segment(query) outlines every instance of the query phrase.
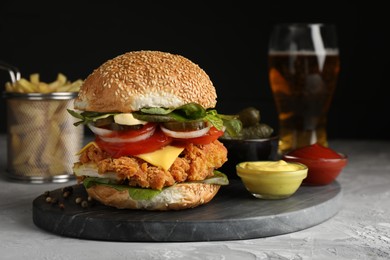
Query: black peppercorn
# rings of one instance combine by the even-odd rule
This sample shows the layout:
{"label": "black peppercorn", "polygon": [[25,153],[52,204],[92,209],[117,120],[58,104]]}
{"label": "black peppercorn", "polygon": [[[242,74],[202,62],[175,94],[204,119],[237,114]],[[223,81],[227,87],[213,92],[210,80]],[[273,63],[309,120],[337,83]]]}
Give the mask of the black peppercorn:
{"label": "black peppercorn", "polygon": [[88,202],[85,200],[84,199],[81,203],[81,205],[83,208],[87,208],[88,206]]}
{"label": "black peppercorn", "polygon": [[82,201],[83,200],[82,197],[77,197],[75,200],[76,205],[77,204],[80,204]]}

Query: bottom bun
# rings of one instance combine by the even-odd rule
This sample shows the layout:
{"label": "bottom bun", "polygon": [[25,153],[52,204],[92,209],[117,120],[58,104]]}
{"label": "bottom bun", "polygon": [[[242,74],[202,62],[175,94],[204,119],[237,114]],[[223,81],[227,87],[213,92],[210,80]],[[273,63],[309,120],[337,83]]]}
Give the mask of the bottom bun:
{"label": "bottom bun", "polygon": [[115,207],[119,209],[132,209],[155,210],[159,210],[163,211],[170,210],[178,210],[197,207],[197,206],[208,203],[217,193],[220,188],[220,185],[203,183],[180,183],[165,189],[160,193],[151,199],[147,200],[136,200],[130,197],[128,190],[123,190],[121,191],[109,186],[103,185],[95,185],[87,189],[88,195],[92,198],[107,206]]}

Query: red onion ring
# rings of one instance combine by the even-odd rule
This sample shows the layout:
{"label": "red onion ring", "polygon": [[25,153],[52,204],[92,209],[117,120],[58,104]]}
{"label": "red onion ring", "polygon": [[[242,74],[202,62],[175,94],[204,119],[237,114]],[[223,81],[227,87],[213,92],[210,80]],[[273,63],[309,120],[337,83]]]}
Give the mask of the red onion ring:
{"label": "red onion ring", "polygon": [[160,125],[161,130],[168,136],[175,138],[179,138],[183,139],[194,138],[202,136],[206,134],[210,130],[211,126],[206,127],[202,129],[193,131],[173,131],[166,128]]}
{"label": "red onion ring", "polygon": [[150,137],[154,134],[156,127],[151,128],[151,130],[140,135],[133,137],[129,138],[123,137],[108,137],[109,135],[114,133],[115,131],[110,130],[96,127],[90,124],[88,124],[88,126],[94,134],[99,135],[100,139],[106,142],[117,143],[129,143],[141,141],[146,139]]}

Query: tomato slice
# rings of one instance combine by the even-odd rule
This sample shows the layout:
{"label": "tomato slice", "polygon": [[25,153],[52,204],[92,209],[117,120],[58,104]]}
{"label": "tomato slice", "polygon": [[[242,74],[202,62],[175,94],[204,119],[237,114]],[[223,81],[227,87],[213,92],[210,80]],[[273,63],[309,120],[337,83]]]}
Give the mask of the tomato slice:
{"label": "tomato slice", "polygon": [[160,129],[157,129],[151,137],[144,140],[139,141],[131,143],[127,143],[117,142],[116,143],[110,142],[106,142],[97,136],[96,135],[95,141],[99,146],[101,148],[105,151],[111,154],[112,158],[118,158],[122,156],[134,155],[152,152],[161,148],[171,143],[172,142],[172,138],[165,135]]}
{"label": "tomato slice", "polygon": [[202,136],[194,138],[182,139],[174,139],[176,143],[177,142],[180,146],[181,143],[186,144],[190,143],[203,145],[208,144],[214,141],[224,134],[222,133],[225,133],[221,130],[216,129],[215,127],[211,127],[209,131],[209,132]]}

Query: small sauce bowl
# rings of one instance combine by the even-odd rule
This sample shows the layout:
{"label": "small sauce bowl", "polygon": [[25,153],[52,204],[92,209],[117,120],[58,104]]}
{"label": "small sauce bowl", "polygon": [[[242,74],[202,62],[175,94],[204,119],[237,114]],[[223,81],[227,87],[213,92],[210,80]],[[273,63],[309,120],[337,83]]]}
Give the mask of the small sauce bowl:
{"label": "small sauce bowl", "polygon": [[304,164],[293,162],[288,162],[281,160],[277,161],[252,161],[242,162],[236,165],[237,174],[241,179],[247,190],[255,197],[261,199],[284,199],[293,195],[298,189],[302,183],[303,179],[307,177],[308,168]]}
{"label": "small sauce bowl", "polygon": [[304,184],[321,186],[322,185],[327,185],[333,182],[340,174],[342,170],[347,164],[348,157],[345,154],[339,153],[340,158],[320,158],[316,159],[312,158],[299,157],[287,154],[283,155],[282,159],[288,162],[298,162],[303,164],[308,167],[308,174],[307,178],[303,180]]}
{"label": "small sauce bowl", "polygon": [[281,157],[282,159],[288,162],[298,162],[303,164],[308,167],[308,174],[307,178],[303,182],[304,184],[313,185],[325,185],[329,184],[335,180],[341,172],[344,167],[346,166],[348,158],[345,154],[339,153],[332,149],[316,143],[301,147],[289,152]]}

